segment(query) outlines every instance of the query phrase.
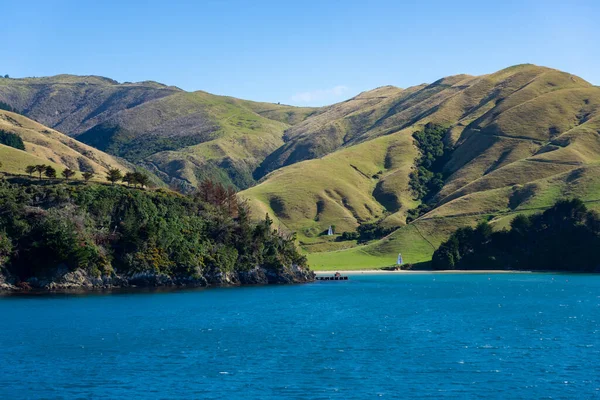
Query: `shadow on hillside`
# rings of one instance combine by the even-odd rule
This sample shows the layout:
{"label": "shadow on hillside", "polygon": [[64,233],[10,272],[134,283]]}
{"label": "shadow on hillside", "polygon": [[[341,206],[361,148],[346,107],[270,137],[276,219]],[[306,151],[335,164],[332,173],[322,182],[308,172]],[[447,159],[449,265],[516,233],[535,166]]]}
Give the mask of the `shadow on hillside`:
{"label": "shadow on hillside", "polygon": [[[399,270],[406,271],[433,271],[432,265],[431,261],[424,261],[426,262],[414,263],[409,263],[402,265]],[[394,271],[398,270],[398,268],[395,264],[391,266],[385,267],[380,268],[381,270]]]}

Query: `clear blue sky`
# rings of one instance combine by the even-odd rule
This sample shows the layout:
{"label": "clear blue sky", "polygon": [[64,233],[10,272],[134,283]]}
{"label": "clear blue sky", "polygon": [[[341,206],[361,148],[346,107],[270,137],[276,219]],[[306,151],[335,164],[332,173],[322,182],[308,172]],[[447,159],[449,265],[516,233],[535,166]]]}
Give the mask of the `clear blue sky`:
{"label": "clear blue sky", "polygon": [[0,73],[16,77],[53,75],[63,73],[106,76],[121,81],[153,80],[191,90],[201,90],[255,100],[302,105],[320,105],[342,100],[362,91],[388,84],[407,87],[458,73],[483,74],[521,63],[536,63],[570,72],[600,86],[600,0],[530,0],[474,1],[470,0],[394,1],[311,1],[242,1],[127,1],[107,0],[95,2],[64,0],[42,1],[3,1],[1,25]]}

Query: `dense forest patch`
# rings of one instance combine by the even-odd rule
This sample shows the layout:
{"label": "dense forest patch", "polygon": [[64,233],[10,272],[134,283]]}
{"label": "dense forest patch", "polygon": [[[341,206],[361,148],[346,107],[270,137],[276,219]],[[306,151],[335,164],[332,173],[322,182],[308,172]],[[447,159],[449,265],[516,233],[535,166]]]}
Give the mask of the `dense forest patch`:
{"label": "dense forest patch", "polygon": [[580,199],[559,201],[551,208],[542,213],[529,216],[521,215],[515,217],[511,223],[511,229],[493,232],[491,226],[486,222],[479,224],[475,229],[468,227],[459,229],[434,252],[432,263],[434,269],[500,269],[578,271],[587,272],[600,271],[600,216],[595,211],[589,211]]}
{"label": "dense forest patch", "polygon": [[444,185],[444,176],[442,172],[444,165],[450,157],[451,149],[444,140],[448,128],[438,124],[427,123],[423,129],[414,133],[413,137],[421,155],[416,161],[416,168],[410,175],[409,185],[416,199],[423,201],[422,205],[408,214],[408,222],[427,212],[430,208],[428,204],[435,194],[439,192]]}

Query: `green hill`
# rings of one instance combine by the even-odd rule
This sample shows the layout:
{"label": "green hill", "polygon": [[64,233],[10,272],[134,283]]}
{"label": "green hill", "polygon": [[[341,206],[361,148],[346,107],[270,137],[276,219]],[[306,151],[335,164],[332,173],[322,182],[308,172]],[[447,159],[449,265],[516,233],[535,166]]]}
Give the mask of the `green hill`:
{"label": "green hill", "polygon": [[108,169],[117,168],[123,171],[130,171],[134,169],[130,163],[107,154],[92,147],[84,144],[59,132],[42,125],[23,116],[8,111],[0,110],[0,131],[17,136],[23,141],[24,149],[19,149],[5,145],[0,142],[0,162],[2,162],[2,171],[17,174],[24,174],[26,166],[39,164],[52,165],[60,173],[63,169],[68,168],[78,172],[76,177],[80,177],[79,172],[92,172],[96,174],[96,180],[103,180]]}
{"label": "green hill", "polygon": [[[404,98],[403,91],[384,88],[393,100],[381,98],[368,109],[366,118],[363,109],[337,114],[327,120],[328,110],[319,115],[321,130],[309,130],[286,143],[287,154],[312,154],[313,159],[280,168],[267,175],[260,184],[241,193],[250,201],[256,213],[272,213],[283,228],[299,232],[302,245],[310,252],[309,259],[316,268],[346,268],[377,267],[393,264],[398,252],[403,252],[408,262],[417,263],[429,260],[434,249],[457,227],[474,224],[482,218],[490,219],[499,226],[505,226],[510,215],[517,211],[550,207],[558,198],[578,195],[589,202],[600,198],[598,164],[600,160],[600,89],[571,74],[532,65],[521,65],[480,77],[462,76],[447,78],[430,85],[407,89],[411,93]],[[444,139],[450,151],[441,171],[444,177],[442,189],[429,201],[430,211],[406,226],[406,215],[420,203],[410,186],[410,175],[415,169],[419,154],[412,135],[428,123],[434,123],[448,128]],[[385,227],[400,228],[384,239],[348,249],[356,243],[321,236],[328,226],[335,225],[337,233],[347,232],[366,222],[376,222]],[[328,147],[323,146],[322,134],[336,126],[337,133],[331,137],[343,139]],[[310,118],[290,129],[286,135],[311,122]],[[359,129],[352,122],[360,116],[363,122]],[[290,160],[278,158],[283,166]],[[363,93],[359,97],[376,97]]]}
{"label": "green hill", "polygon": [[148,168],[168,183],[186,189],[196,186],[198,180],[209,177],[243,189],[254,184],[253,171],[270,153],[283,145],[283,133],[290,125],[301,121],[313,113],[314,109],[251,102],[202,92],[186,92],[154,82],[128,83],[121,84],[107,78],[61,75],[47,78],[0,79],[0,100],[25,115],[99,149]]}
{"label": "green hill", "polygon": [[[459,227],[490,219],[495,227],[505,227],[516,212],[533,212],[550,206],[559,198],[577,195],[595,209],[600,193],[600,89],[578,77],[556,70],[526,63],[483,76],[458,75],[404,89],[388,86],[365,92],[347,101],[321,108],[304,108],[248,101],[201,92],[187,92],[153,82],[120,84],[107,78],[63,76],[45,78],[0,80],[0,102],[30,117],[104,151],[148,168],[169,184],[187,191],[208,177],[245,190],[241,192],[258,218],[269,212],[281,230],[296,233],[312,264],[319,268],[377,267],[392,264],[398,252],[404,253],[408,262],[428,262],[435,247]],[[354,232],[359,227],[364,228],[375,224],[380,239],[358,244]],[[322,235],[331,224],[337,232],[332,238]]]}

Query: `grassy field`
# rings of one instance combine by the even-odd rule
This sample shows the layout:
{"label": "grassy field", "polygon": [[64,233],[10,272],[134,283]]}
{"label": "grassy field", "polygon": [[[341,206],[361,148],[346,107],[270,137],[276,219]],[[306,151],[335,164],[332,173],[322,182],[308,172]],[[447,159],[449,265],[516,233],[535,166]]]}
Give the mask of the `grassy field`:
{"label": "grassy field", "polygon": [[370,243],[345,250],[313,253],[307,255],[311,268],[318,270],[346,270],[375,269],[395,265],[398,253],[402,254],[405,263],[419,264],[423,265],[429,262],[434,251],[457,227],[476,225],[483,217],[478,216],[474,217],[466,217],[418,221],[400,228],[387,237]]}

